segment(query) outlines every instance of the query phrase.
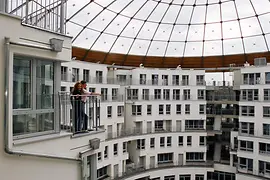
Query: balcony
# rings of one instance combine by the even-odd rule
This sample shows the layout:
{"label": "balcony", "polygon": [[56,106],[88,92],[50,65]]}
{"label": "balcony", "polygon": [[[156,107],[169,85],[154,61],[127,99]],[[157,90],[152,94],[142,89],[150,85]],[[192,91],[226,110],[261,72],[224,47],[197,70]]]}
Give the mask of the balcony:
{"label": "balcony", "polygon": [[[99,129],[100,125],[100,100],[98,96],[85,96],[79,95],[73,96],[66,92],[59,92],[59,96],[58,94],[59,99],[60,117],[60,122],[59,120],[60,127],[62,131],[72,132],[73,134],[84,133],[92,131],[96,131]],[[81,101],[85,99],[85,102]]]}

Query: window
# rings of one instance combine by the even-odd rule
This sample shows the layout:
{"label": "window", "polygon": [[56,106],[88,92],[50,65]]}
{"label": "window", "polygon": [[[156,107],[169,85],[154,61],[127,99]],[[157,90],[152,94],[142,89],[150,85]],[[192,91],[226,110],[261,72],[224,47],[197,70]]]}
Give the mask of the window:
{"label": "window", "polygon": [[155,122],[155,131],[163,131],[164,130],[163,125],[163,121],[158,121],[160,120],[156,121]]}
{"label": "window", "polygon": [[140,74],[140,83],[141,85],[145,85],[146,83],[146,74]]}
{"label": "window", "polygon": [[159,105],[159,115],[163,115],[164,113],[164,105]]}
{"label": "window", "polygon": [[168,137],[167,138],[167,147],[171,147],[172,143],[172,137],[170,136]]}
{"label": "window", "polygon": [[127,142],[123,142],[123,153],[126,153],[127,151]]}
{"label": "window", "polygon": [[160,137],[160,147],[165,147],[165,137]]}
{"label": "window", "polygon": [[185,120],[185,129],[188,130],[195,130],[200,129],[198,130],[203,129],[204,129],[204,120]]}
{"label": "window", "polygon": [[173,89],[173,100],[180,100],[180,89]]}
{"label": "window", "polygon": [[183,136],[178,136],[178,146],[183,146]]}
{"label": "window", "polygon": [[190,94],[190,90],[188,89],[184,89],[183,92],[184,96],[183,94],[183,100],[190,100],[191,99]]}
{"label": "window", "polygon": [[99,84],[103,83],[103,72],[101,71],[96,71],[96,83]]}
{"label": "window", "polygon": [[182,75],[182,85],[184,86],[188,86],[189,84],[189,76],[187,75]]}
{"label": "window", "polygon": [[254,111],[254,106],[241,106],[241,112],[242,116],[254,116],[255,110]]}
{"label": "window", "polygon": [[108,158],[108,146],[105,146],[104,153],[104,158]]}
{"label": "window", "polygon": [[204,75],[196,75],[196,85],[204,85]]}
{"label": "window", "polygon": [[166,106],[166,113],[167,115],[171,114],[171,106],[172,105],[168,104]]}
{"label": "window", "polygon": [[270,154],[270,144],[259,142],[259,153],[264,154]]}
{"label": "window", "polygon": [[161,99],[161,89],[155,89],[154,92],[154,99],[157,100]]}
{"label": "window", "polygon": [[239,160],[239,167],[240,169],[244,169],[252,172],[253,170],[253,160],[252,159],[244,158],[240,157]]}
{"label": "window", "polygon": [[107,106],[107,117],[110,118],[112,117],[112,106]]}
{"label": "window", "polygon": [[269,101],[270,99],[270,89],[264,89],[264,101]]}
{"label": "window", "polygon": [[270,172],[270,163],[269,162],[259,161],[259,171],[260,175],[262,174],[265,175],[263,174],[268,175]]}
{"label": "window", "polygon": [[198,100],[204,100],[205,98],[205,90],[200,90],[199,88],[198,93]]}
{"label": "window", "polygon": [[166,176],[165,175],[164,180],[175,180],[175,175],[170,175],[172,176]]}
{"label": "window", "polygon": [[119,100],[118,95],[118,88],[112,88],[112,101],[116,101]]}
{"label": "window", "polygon": [[270,117],[270,107],[263,107],[263,117]]}
{"label": "window", "polygon": [[91,93],[96,92],[96,89],[94,88],[89,88],[89,92],[93,92]]}
{"label": "window", "polygon": [[190,114],[190,106],[191,105],[187,104],[185,106],[185,114]]}
{"label": "window", "polygon": [[204,153],[202,152],[186,152],[186,159],[187,163],[188,161],[192,162],[197,161],[204,161]]}
{"label": "window", "polygon": [[152,113],[152,105],[147,105],[147,115],[151,115]]}
{"label": "window", "polygon": [[205,105],[204,104],[200,104],[199,107],[199,114],[205,114]]}
{"label": "window", "polygon": [[117,143],[113,145],[113,151],[114,155],[118,155],[118,144]]}
{"label": "window", "polygon": [[142,100],[149,100],[149,89],[143,89],[142,92],[143,92],[142,95]]}
{"label": "window", "polygon": [[168,75],[162,75],[162,84],[163,86],[167,86],[168,84]]}
{"label": "window", "polygon": [[[263,124],[263,135],[270,136],[270,124]],[[254,127],[252,128],[254,129]],[[253,131],[254,131],[255,130],[253,130]]]}
{"label": "window", "polygon": [[240,132],[244,134],[254,135],[254,123],[241,122],[240,127]]}
{"label": "window", "polygon": [[76,82],[79,81],[79,69],[77,68],[72,68],[72,82]]}
{"label": "window", "polygon": [[206,137],[204,136],[200,136],[200,140],[199,145],[201,146],[205,146],[206,144],[205,140],[206,142]]}
{"label": "window", "polygon": [[192,136],[187,136],[187,145],[190,146],[192,145]]}
{"label": "window", "polygon": [[155,148],[155,138],[151,138],[150,141],[150,148]]}
{"label": "window", "polygon": [[239,141],[240,143],[240,150],[244,151],[248,151],[253,152],[253,142],[251,141],[245,141],[241,140]]}
{"label": "window", "polygon": [[116,78],[117,78],[117,82],[121,85],[127,85],[126,81],[127,83],[127,76],[125,75],[117,75]]}
{"label": "window", "polygon": [[132,105],[132,115],[142,115],[142,105]]}
{"label": "window", "polygon": [[54,97],[55,92],[54,85],[55,84],[54,77],[54,63],[49,61],[32,60],[31,58],[22,57],[14,56],[13,67],[13,135],[16,136],[30,134],[42,133],[46,132],[50,133],[56,131],[55,126],[57,123],[54,118],[56,112],[54,108],[55,96]]}
{"label": "window", "polygon": [[270,72],[266,72],[265,75],[265,84],[270,84]]}
{"label": "window", "polygon": [[104,167],[97,170],[97,180],[100,180],[108,176],[107,173],[107,166]]}
{"label": "window", "polygon": [[243,74],[243,84],[252,85],[256,84],[260,84],[260,73],[251,73],[249,74]]}
{"label": "window", "polygon": [[152,76],[152,85],[158,85],[158,75],[154,74]]}
{"label": "window", "polygon": [[204,180],[204,175],[200,175],[196,174],[195,176],[195,180]]}
{"label": "window", "polygon": [[98,152],[98,160],[99,162],[102,158],[102,156],[101,152]]}
{"label": "window", "polygon": [[124,106],[118,106],[117,109],[117,115],[118,117],[122,117],[124,114]]}
{"label": "window", "polygon": [[172,163],[173,161],[173,153],[164,153],[162,154],[158,154],[158,164],[167,163]]}
{"label": "window", "polygon": [[101,88],[101,100],[103,101],[107,101],[108,99],[108,89],[106,88]]}
{"label": "window", "polygon": [[179,180],[191,180],[191,175],[179,175]]}
{"label": "window", "polygon": [[245,90],[241,90],[241,96],[242,96],[241,100],[246,101],[255,101],[259,100],[258,95],[259,97],[258,89],[243,89]]}
{"label": "window", "polygon": [[83,80],[87,82],[90,82],[90,71],[85,69],[83,71]]}
{"label": "window", "polygon": [[67,77],[68,73],[67,75],[68,68],[63,66],[61,66],[61,81],[67,81]]}
{"label": "window", "polygon": [[176,106],[176,114],[181,114],[181,106],[182,105],[178,104]]}
{"label": "window", "polygon": [[145,139],[138,139],[137,142],[137,149],[145,149]]}
{"label": "window", "polygon": [[170,100],[170,89],[163,89],[163,99],[166,100]]}
{"label": "window", "polygon": [[179,75],[173,75],[172,78],[172,83],[173,85],[177,85],[178,87],[179,83]]}
{"label": "window", "polygon": [[127,100],[138,100],[138,89],[127,89]]}

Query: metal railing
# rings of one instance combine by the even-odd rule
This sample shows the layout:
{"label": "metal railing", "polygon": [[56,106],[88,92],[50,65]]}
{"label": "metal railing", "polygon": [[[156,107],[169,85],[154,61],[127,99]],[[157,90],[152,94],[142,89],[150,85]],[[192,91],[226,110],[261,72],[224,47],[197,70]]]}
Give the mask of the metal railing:
{"label": "metal railing", "polygon": [[97,131],[100,125],[100,100],[98,96],[92,96],[72,95],[68,94],[70,93],[64,92],[59,92],[59,98],[60,120],[60,124],[61,130],[65,130],[69,132],[76,133],[92,131]]}
{"label": "metal railing", "polygon": [[231,95],[224,95],[220,94],[218,95],[210,95],[206,96],[206,100],[209,101],[237,101],[238,98],[239,100],[239,96]]}
{"label": "metal railing", "polygon": [[43,0],[8,0],[10,1],[5,1],[5,7],[6,5],[5,11],[10,14],[21,17],[22,19],[22,23],[27,24],[31,26],[37,27],[51,31],[63,34],[65,34],[66,29],[65,24],[66,15],[67,9],[67,0],[49,0],[51,1]]}
{"label": "metal railing", "polygon": [[206,109],[206,114],[209,115],[222,115],[220,116],[225,115],[232,115],[239,116],[239,111],[236,110],[238,109]]}

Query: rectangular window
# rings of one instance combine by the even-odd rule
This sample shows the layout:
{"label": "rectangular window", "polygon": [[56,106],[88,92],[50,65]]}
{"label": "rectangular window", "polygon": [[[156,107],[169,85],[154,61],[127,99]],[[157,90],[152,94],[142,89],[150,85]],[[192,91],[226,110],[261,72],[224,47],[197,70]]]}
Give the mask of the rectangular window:
{"label": "rectangular window", "polygon": [[28,134],[33,134],[37,133],[46,132],[50,133],[55,131],[55,126],[57,123],[54,118],[55,114],[54,104],[55,100],[54,89],[54,63],[49,61],[39,60],[32,60],[31,58],[15,56],[13,63],[13,135],[16,136]]}
{"label": "rectangular window", "polygon": [[155,89],[154,92],[154,99],[156,100],[160,100],[161,98],[161,89]]}
{"label": "rectangular window", "polygon": [[147,105],[147,115],[151,115],[152,113],[152,105]]}
{"label": "rectangular window", "polygon": [[174,86],[178,86],[179,84],[179,75],[173,75],[172,78],[172,83]]}
{"label": "rectangular window", "polygon": [[191,175],[186,175],[188,174],[184,175],[179,175],[179,180],[191,180]]}
{"label": "rectangular window", "polygon": [[183,146],[183,136],[178,136],[178,146]]}
{"label": "rectangular window", "polygon": [[240,150],[244,151],[248,151],[253,152],[253,142],[251,141],[245,141],[241,140],[239,141],[240,143]]}
{"label": "rectangular window", "polygon": [[69,68],[62,66],[61,66],[61,81],[68,81],[68,77],[67,79],[68,75],[67,73],[68,69]]}
{"label": "rectangular window", "polygon": [[141,85],[145,85],[146,83],[146,74],[140,74],[140,83]]}
{"label": "rectangular window", "polygon": [[171,106],[172,105],[168,104],[166,106],[166,113],[167,115],[171,114]]}
{"label": "rectangular window", "polygon": [[259,142],[259,153],[264,154],[265,154],[269,155],[270,153],[270,144]]}
{"label": "rectangular window", "polygon": [[168,75],[162,75],[162,84],[163,86],[167,86],[168,84]]}
{"label": "rectangular window", "polygon": [[270,84],[270,72],[266,72],[265,75],[265,84]]}
{"label": "rectangular window", "polygon": [[145,139],[137,139],[137,149],[145,149]]}
{"label": "rectangular window", "polygon": [[170,100],[170,89],[163,89],[163,100]]}
{"label": "rectangular window", "polygon": [[118,144],[117,143],[113,145],[113,151],[114,155],[118,155]]}
{"label": "rectangular window", "polygon": [[200,104],[199,107],[199,114],[205,114],[205,105],[204,104]]}
{"label": "rectangular window", "polygon": [[80,78],[79,77],[79,69],[77,68],[72,68],[72,82],[78,82]]}
{"label": "rectangular window", "polygon": [[112,106],[107,106],[107,117],[110,118],[112,117]]}
{"label": "rectangular window", "polygon": [[173,153],[164,153],[162,154],[158,154],[158,164],[168,163],[172,163],[173,161]]}
{"label": "rectangular window", "polygon": [[163,125],[163,121],[159,120],[155,121],[155,131],[163,131],[164,129]]}
{"label": "rectangular window", "polygon": [[96,83],[98,84],[102,84],[103,82],[103,72],[101,71],[96,71]]}
{"label": "rectangular window", "polygon": [[254,135],[254,123],[241,122],[240,127],[240,132],[244,134]]}
{"label": "rectangular window", "polygon": [[190,104],[185,104],[185,114],[190,114]]}
{"label": "rectangular window", "polygon": [[172,176],[166,176],[165,175],[164,180],[175,180],[175,175],[170,175]]}
{"label": "rectangular window", "polygon": [[239,169],[245,169],[243,170],[247,171],[253,172],[253,159],[244,158],[240,157],[239,160]]}
{"label": "rectangular window", "polygon": [[181,104],[177,104],[176,107],[176,114],[181,114]]}
{"label": "rectangular window", "polygon": [[123,153],[126,153],[127,151],[127,142],[123,142]]}
{"label": "rectangular window", "polygon": [[270,124],[263,124],[263,135],[270,136]]}
{"label": "rectangular window", "polygon": [[96,92],[96,89],[94,88],[89,88],[89,92],[93,92],[91,93]]}
{"label": "rectangular window", "polygon": [[160,147],[165,147],[165,137],[160,137]]}
{"label": "rectangular window", "polygon": [[187,75],[182,75],[182,85],[184,86],[188,86],[189,84],[189,76]]}
{"label": "rectangular window", "polygon": [[188,130],[200,130],[204,129],[204,120],[185,120],[185,129]]}
{"label": "rectangular window", "polygon": [[155,148],[155,138],[151,138],[150,141],[150,148]]}
{"label": "rectangular window", "polygon": [[268,117],[269,119],[270,115],[270,107],[263,107],[263,117]]}
{"label": "rectangular window", "polygon": [[192,136],[187,136],[187,145],[190,146],[192,145]]}
{"label": "rectangular window", "polygon": [[243,89],[245,90],[241,90],[241,100],[246,101],[255,101],[259,100],[259,94],[258,89]]}
{"label": "rectangular window", "polygon": [[264,101],[270,101],[270,89],[264,89]]}
{"label": "rectangular window", "polygon": [[107,166],[104,167],[97,170],[97,179],[99,180],[104,179],[108,176],[107,173]]}
{"label": "rectangular window", "polygon": [[117,109],[117,115],[118,117],[122,117],[124,114],[124,106],[118,106]]}
{"label": "rectangular window", "polygon": [[205,83],[204,79],[204,75],[196,75],[196,85],[200,86],[205,84],[204,81]]}
{"label": "rectangular window", "polygon": [[149,100],[149,89],[143,89],[142,93],[143,91],[142,96],[142,100]]}
{"label": "rectangular window", "polygon": [[198,162],[204,161],[204,153],[202,152],[186,152],[186,161],[189,162],[200,161]]}
{"label": "rectangular window", "polygon": [[64,92],[65,92],[67,88],[65,86],[61,86],[61,91]]}
{"label": "rectangular window", "polygon": [[152,85],[158,85],[158,75],[157,74],[153,74],[152,77]]}
{"label": "rectangular window", "polygon": [[173,89],[173,100],[180,100],[180,89]]}
{"label": "rectangular window", "polygon": [[183,100],[190,100],[191,98],[190,94],[190,90],[188,89],[184,89],[183,92],[184,96],[183,94]]}
{"label": "rectangular window", "polygon": [[142,105],[132,105],[132,115],[142,115]]}
{"label": "rectangular window", "polygon": [[85,69],[83,71],[83,80],[87,82],[90,82],[90,71]]}
{"label": "rectangular window", "polygon": [[104,158],[108,158],[108,146],[105,146],[104,153]]}
{"label": "rectangular window", "polygon": [[270,163],[268,162],[263,161],[259,161],[259,174],[266,175],[268,175],[270,172]]}
{"label": "rectangular window", "polygon": [[138,100],[138,89],[127,89],[127,100]]}
{"label": "rectangular window", "polygon": [[170,136],[168,137],[167,138],[167,147],[171,147],[172,143],[172,137]]}
{"label": "rectangular window", "polygon": [[241,115],[244,116],[252,116],[253,117],[255,113],[255,109],[254,106],[241,106]]}
{"label": "rectangular window", "polygon": [[101,101],[107,101],[108,99],[108,88],[101,88]]}
{"label": "rectangular window", "polygon": [[98,152],[98,160],[99,162],[102,158],[102,156],[101,152]]}
{"label": "rectangular window", "polygon": [[195,176],[195,180],[204,180],[204,175],[200,175],[196,174]]}
{"label": "rectangular window", "polygon": [[118,96],[118,88],[112,88],[112,101],[115,101],[120,100]]}
{"label": "rectangular window", "polygon": [[159,105],[159,115],[163,115],[164,113],[164,105]]}
{"label": "rectangular window", "polygon": [[204,100],[205,98],[205,90],[200,90],[199,88],[198,93],[197,97],[198,95],[198,100]]}
{"label": "rectangular window", "polygon": [[205,140],[206,142],[206,137],[204,136],[200,136],[200,140],[199,145],[201,146],[205,146],[206,144]]}

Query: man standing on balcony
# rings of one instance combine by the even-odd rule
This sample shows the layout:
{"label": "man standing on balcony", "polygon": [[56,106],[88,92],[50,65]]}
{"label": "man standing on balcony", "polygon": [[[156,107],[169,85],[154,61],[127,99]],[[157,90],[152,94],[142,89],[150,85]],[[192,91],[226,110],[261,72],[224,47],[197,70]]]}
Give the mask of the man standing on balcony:
{"label": "man standing on balcony", "polygon": [[82,98],[81,98],[83,106],[82,104],[82,111],[84,115],[83,116],[83,126],[82,130],[85,131],[89,130],[88,129],[88,117],[86,113],[85,115],[85,103],[87,102],[87,98],[90,96],[98,96],[102,95],[100,93],[92,92],[88,92],[86,89],[87,85],[86,81],[82,80],[81,82],[82,86]]}

